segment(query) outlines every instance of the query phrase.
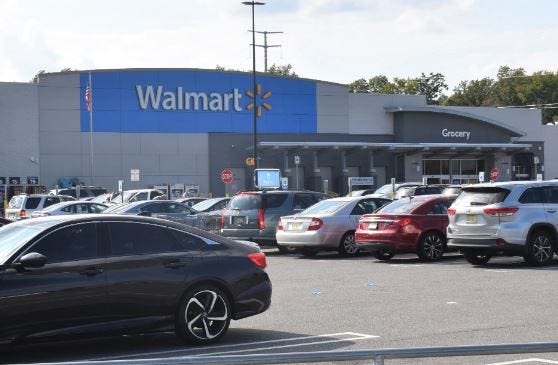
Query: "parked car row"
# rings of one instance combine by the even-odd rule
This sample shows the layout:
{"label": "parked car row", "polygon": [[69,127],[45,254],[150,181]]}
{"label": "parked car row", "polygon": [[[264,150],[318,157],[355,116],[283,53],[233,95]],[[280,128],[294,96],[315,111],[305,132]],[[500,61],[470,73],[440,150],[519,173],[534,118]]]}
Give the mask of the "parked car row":
{"label": "parked car row", "polygon": [[[438,261],[446,251],[461,251],[469,263],[477,265],[486,263],[495,255],[522,256],[530,265],[544,265],[550,263],[558,249],[558,181],[517,181],[459,186],[426,186],[414,183],[399,184],[396,188],[396,200],[390,200],[392,185],[382,187],[372,194],[329,199],[324,194],[304,191],[243,192],[234,197],[223,212],[220,233],[228,237],[265,243],[276,243],[281,252],[298,252],[311,257],[321,251],[335,250],[344,255],[353,255],[359,252],[372,252],[379,260],[389,260],[397,253],[415,253],[423,261]],[[296,205],[303,200],[306,205]]]}

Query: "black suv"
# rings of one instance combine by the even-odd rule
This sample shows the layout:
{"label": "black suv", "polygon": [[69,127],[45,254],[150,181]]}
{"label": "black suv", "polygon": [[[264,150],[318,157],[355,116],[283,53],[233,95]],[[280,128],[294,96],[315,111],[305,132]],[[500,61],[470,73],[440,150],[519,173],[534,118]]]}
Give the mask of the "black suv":
{"label": "black suv", "polygon": [[275,236],[276,230],[280,217],[295,214],[322,200],[329,198],[326,194],[310,191],[249,191],[239,193],[232,198],[227,208],[223,210],[221,221],[221,235],[232,239],[253,241],[261,243],[267,243],[276,244]]}

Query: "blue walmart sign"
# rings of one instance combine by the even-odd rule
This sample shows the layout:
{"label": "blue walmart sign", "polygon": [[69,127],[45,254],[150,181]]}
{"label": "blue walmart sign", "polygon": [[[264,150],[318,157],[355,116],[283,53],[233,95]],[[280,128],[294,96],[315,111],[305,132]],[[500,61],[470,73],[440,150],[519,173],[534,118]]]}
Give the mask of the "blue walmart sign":
{"label": "blue walmart sign", "polygon": [[[93,132],[154,133],[197,133],[220,132],[252,133],[254,107],[258,115],[258,133],[317,133],[316,102],[316,83],[312,81],[263,76],[257,76],[258,87],[253,95],[251,74],[202,71],[117,71],[113,72],[92,72]],[[81,73],[81,132],[89,132],[89,114],[86,108],[84,96],[88,81],[88,73]]]}

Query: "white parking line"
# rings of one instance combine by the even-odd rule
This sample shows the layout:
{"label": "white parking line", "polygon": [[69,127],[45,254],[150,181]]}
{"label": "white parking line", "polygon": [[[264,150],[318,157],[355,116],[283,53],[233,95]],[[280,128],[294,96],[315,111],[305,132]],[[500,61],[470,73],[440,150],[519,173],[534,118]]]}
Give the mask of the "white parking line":
{"label": "white parking line", "polygon": [[355,337],[348,338],[344,339],[339,339],[323,341],[318,341],[303,343],[292,344],[276,346],[262,347],[250,349],[219,352],[206,353],[198,355],[194,355],[197,357],[202,356],[210,356],[240,353],[260,351],[266,351],[270,350],[287,348],[327,344],[341,342],[345,342],[357,340],[361,340],[374,338],[378,338],[379,336],[354,333]]}
{"label": "white parking line", "polygon": [[[379,336],[368,335],[351,332],[344,332],[342,333],[338,333],[319,335],[294,337],[290,338],[260,341],[222,345],[188,348],[190,349],[177,349],[160,351],[136,353],[132,354],[121,355],[92,359],[88,359],[94,361],[99,361],[130,358],[139,356],[144,357],[163,355],[169,355],[179,353],[197,352],[207,350],[224,349],[234,347],[234,348],[252,346],[256,346],[277,343],[282,343],[302,340],[306,340],[322,338],[337,337],[350,336],[352,337],[325,341],[315,341],[308,343],[288,345],[283,345],[276,348],[287,347],[292,347],[316,344],[368,339],[369,338],[378,338]],[[232,352],[241,352],[256,351],[262,349],[269,349],[277,346],[273,346],[271,347],[258,347],[254,349],[236,350]],[[219,354],[220,352],[213,353],[192,355],[193,356],[202,356]],[[222,353],[230,353],[228,350]]]}
{"label": "white parking line", "polygon": [[517,360],[512,361],[495,363],[487,364],[485,365],[509,365],[516,364],[531,363],[536,362],[534,363],[553,364],[558,364],[558,361],[549,360],[536,358],[531,358],[527,359]]}

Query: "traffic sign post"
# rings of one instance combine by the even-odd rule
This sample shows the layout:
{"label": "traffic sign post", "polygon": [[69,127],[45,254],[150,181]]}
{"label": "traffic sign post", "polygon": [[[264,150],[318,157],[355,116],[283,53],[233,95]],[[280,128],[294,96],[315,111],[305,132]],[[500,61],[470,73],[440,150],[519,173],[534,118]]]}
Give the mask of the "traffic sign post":
{"label": "traffic sign post", "polygon": [[229,169],[226,169],[221,172],[221,179],[224,184],[225,182],[225,196],[227,197],[229,196],[228,191],[228,184],[232,183],[234,176],[233,172]]}
{"label": "traffic sign post", "polygon": [[299,187],[299,173],[298,169],[300,164],[300,156],[296,155],[295,157],[294,155],[294,160],[296,168],[295,167],[296,177],[296,188],[298,191]]}
{"label": "traffic sign post", "polygon": [[499,172],[498,168],[495,167],[490,170],[490,175],[491,181],[495,181],[497,180],[499,176]]}

